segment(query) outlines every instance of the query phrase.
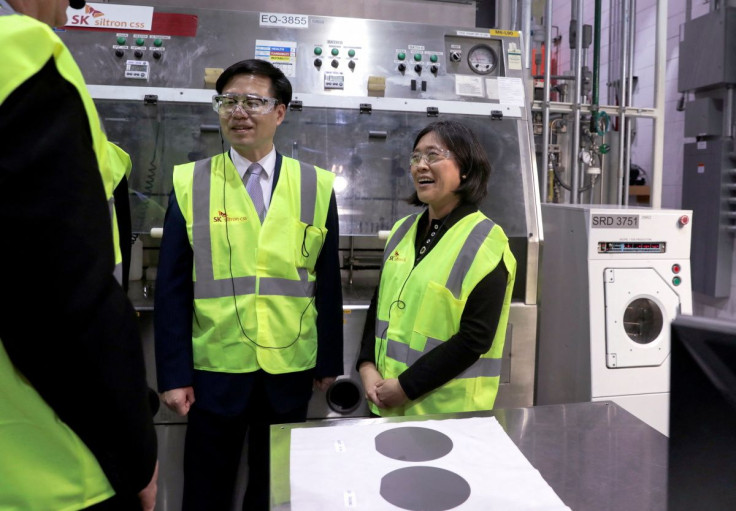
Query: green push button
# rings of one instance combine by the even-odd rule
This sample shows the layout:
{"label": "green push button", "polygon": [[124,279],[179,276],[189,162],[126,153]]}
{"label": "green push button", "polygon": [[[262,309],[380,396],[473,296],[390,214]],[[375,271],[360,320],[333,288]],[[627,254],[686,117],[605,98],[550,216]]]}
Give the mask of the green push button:
{"label": "green push button", "polygon": [[351,57],[351,58],[355,56],[355,50],[351,49],[348,52],[349,57]]}
{"label": "green push button", "polygon": [[398,52],[397,58],[400,60],[404,60],[406,58],[406,54],[404,52],[400,52],[399,54]]}
{"label": "green push button", "polygon": [[141,46],[143,46],[145,42],[146,41],[142,38],[137,38],[136,41],[136,45]]}
{"label": "green push button", "polygon": [[436,63],[438,60],[438,56],[436,55],[431,55],[430,57],[430,61],[434,63]]}
{"label": "green push button", "polygon": [[153,43],[155,47],[161,47],[163,43],[163,41],[162,40],[157,38],[158,39],[155,39]]}
{"label": "green push button", "polygon": [[337,56],[339,54],[339,50],[337,48],[333,48],[331,51],[331,53],[333,56]]}
{"label": "green push button", "polygon": [[117,37],[117,44],[119,45],[123,45],[126,43],[127,39],[125,37],[119,36],[121,37]]}
{"label": "green push button", "polygon": [[673,285],[678,286],[681,284],[681,278],[678,276],[676,276],[672,278]]}
{"label": "green push button", "polygon": [[322,53],[322,48],[320,47],[315,47],[314,50],[314,54],[317,55],[321,55]]}

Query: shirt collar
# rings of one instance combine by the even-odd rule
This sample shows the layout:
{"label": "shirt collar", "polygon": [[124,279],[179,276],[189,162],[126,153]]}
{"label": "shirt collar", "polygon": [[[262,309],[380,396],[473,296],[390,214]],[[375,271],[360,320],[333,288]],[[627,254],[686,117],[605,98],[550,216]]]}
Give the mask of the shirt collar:
{"label": "shirt collar", "polygon": [[7,14],[7,13],[1,11],[7,11],[11,14],[17,13],[17,12],[8,2],[4,0],[0,0],[0,12],[2,12],[2,14]]}
{"label": "shirt collar", "polygon": [[[268,179],[271,179],[274,172],[276,160],[276,155],[275,146],[272,146],[271,151],[264,157],[257,162],[260,164]],[[242,179],[248,168],[253,162],[244,157],[232,148],[231,147],[230,152],[231,159]],[[4,0],[0,0],[1,3]]]}
{"label": "shirt collar", "polygon": [[[429,225],[440,225],[446,230],[448,230],[459,221],[466,216],[476,212],[480,209],[475,205],[468,203],[461,203],[443,218],[433,220]],[[423,232],[422,229],[426,229],[429,219],[429,212],[426,208],[420,217],[418,225],[418,232]]]}

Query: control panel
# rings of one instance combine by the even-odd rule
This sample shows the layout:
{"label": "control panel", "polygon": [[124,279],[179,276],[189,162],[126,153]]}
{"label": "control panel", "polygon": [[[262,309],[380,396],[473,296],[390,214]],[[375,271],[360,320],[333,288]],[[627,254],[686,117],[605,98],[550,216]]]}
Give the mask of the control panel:
{"label": "control panel", "polygon": [[76,57],[89,85],[168,87],[195,89],[212,88],[219,71],[238,61],[254,57],[269,61],[283,70],[291,82],[296,93],[338,96],[428,99],[496,103],[525,108],[519,32],[461,28],[397,22],[316,16],[156,7],[150,30],[120,30],[106,26],[76,30],[72,28],[59,33]]}

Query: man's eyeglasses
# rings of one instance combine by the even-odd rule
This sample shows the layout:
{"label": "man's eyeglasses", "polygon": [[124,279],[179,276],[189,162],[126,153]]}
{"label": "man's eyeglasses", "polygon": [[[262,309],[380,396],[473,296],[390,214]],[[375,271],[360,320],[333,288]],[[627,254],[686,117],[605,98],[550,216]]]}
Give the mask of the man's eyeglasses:
{"label": "man's eyeglasses", "polygon": [[252,94],[247,94],[243,95],[237,94],[226,93],[219,95],[215,95],[212,100],[213,108],[220,116],[227,117],[233,115],[235,108],[239,106],[244,112],[250,115],[258,115],[267,114],[271,112],[279,102],[277,98],[263,97]]}
{"label": "man's eyeglasses", "polygon": [[449,150],[431,149],[425,153],[419,152],[413,152],[410,157],[410,163],[411,167],[418,166],[421,162],[423,160],[429,165],[442,161],[450,157],[451,153]]}

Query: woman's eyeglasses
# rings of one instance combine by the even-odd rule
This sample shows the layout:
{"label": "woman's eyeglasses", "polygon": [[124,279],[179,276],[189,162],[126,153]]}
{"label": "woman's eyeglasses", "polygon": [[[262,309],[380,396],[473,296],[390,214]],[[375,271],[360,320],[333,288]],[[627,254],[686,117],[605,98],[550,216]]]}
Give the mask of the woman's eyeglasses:
{"label": "woman's eyeglasses", "polygon": [[419,152],[417,151],[412,153],[410,157],[410,166],[413,167],[418,166],[423,159],[428,165],[432,165],[450,157],[451,153],[449,150],[431,149],[425,153]]}

